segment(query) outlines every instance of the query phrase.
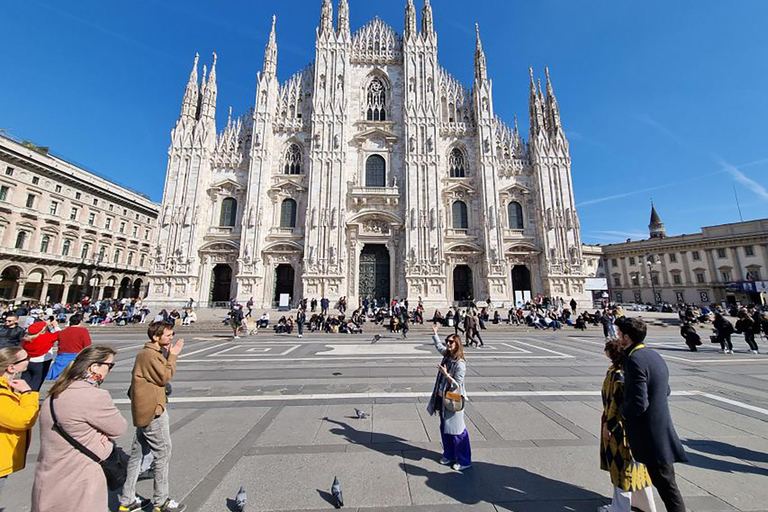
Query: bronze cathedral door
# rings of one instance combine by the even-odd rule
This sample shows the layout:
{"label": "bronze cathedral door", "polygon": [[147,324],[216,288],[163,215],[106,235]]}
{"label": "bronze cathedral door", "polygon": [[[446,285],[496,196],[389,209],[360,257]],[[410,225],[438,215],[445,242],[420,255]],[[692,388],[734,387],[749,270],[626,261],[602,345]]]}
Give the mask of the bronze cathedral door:
{"label": "bronze cathedral door", "polygon": [[388,301],[390,298],[390,261],[389,252],[385,245],[379,244],[366,244],[361,251],[359,259],[359,295],[360,299],[367,297],[371,299],[384,299]]}

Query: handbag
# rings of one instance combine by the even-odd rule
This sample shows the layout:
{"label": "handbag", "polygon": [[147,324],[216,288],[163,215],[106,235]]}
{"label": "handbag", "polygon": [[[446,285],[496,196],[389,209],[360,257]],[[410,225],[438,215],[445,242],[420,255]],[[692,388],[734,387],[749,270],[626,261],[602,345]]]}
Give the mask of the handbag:
{"label": "handbag", "polygon": [[110,454],[106,459],[102,460],[95,454],[67,433],[58,422],[54,410],[54,401],[55,397],[52,395],[49,403],[53,424],[53,429],[61,435],[69,444],[101,466],[105,476],[108,489],[114,491],[121,489],[126,481],[129,457],[124,451],[113,442],[113,448]]}
{"label": "handbag", "polygon": [[463,410],[465,405],[465,401],[463,396],[460,393],[457,386],[454,385],[451,389],[445,392],[443,401],[445,409],[452,412],[458,412]]}

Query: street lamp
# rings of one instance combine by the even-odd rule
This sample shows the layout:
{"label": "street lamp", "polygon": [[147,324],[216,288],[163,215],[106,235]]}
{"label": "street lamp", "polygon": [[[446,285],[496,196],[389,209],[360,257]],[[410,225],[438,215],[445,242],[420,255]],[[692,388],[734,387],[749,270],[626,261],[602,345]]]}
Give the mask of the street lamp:
{"label": "street lamp", "polygon": [[648,268],[648,272],[649,278],[651,284],[653,297],[653,304],[656,305],[658,301],[657,302],[657,298],[655,288],[655,283],[653,277],[653,265],[649,259],[647,259],[646,264]]}

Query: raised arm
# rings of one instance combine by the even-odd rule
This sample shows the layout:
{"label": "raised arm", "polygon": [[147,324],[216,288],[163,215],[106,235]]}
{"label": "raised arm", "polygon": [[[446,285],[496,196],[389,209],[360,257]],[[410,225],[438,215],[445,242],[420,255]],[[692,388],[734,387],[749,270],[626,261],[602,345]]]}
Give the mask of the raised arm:
{"label": "raised arm", "polygon": [[441,355],[445,356],[447,349],[446,345],[441,341],[438,335],[439,328],[435,323],[433,326],[433,333],[432,338],[433,344],[435,348]]}

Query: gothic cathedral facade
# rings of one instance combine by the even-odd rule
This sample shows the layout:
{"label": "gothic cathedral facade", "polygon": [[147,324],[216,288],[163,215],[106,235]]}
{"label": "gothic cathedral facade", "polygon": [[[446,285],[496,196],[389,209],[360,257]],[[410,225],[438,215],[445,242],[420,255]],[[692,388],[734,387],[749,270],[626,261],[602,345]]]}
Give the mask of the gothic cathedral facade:
{"label": "gothic cathedral facade", "polygon": [[171,136],[163,201],[155,237],[148,302],[181,305],[191,298],[200,306],[253,299],[257,307],[275,307],[283,297],[294,305],[303,297],[346,298],[353,308],[363,298],[407,298],[435,307],[475,300],[509,305],[539,294],[587,302],[579,222],[574,203],[569,148],[548,71],[544,88],[530,70],[530,130],[528,140],[494,114],[492,87],[478,29],[472,88],[465,87],[438,64],[436,33],[429,0],[425,0],[419,25],[413,0],[407,0],[402,37],[377,17],[352,34],[347,0],[340,0],[335,24],[331,0],[323,0],[313,63],[281,84],[276,76],[277,50],[274,16],[252,110],[235,119],[230,113],[224,131],[216,132],[216,54],[199,82],[197,56],[183,98],[181,114]]}

